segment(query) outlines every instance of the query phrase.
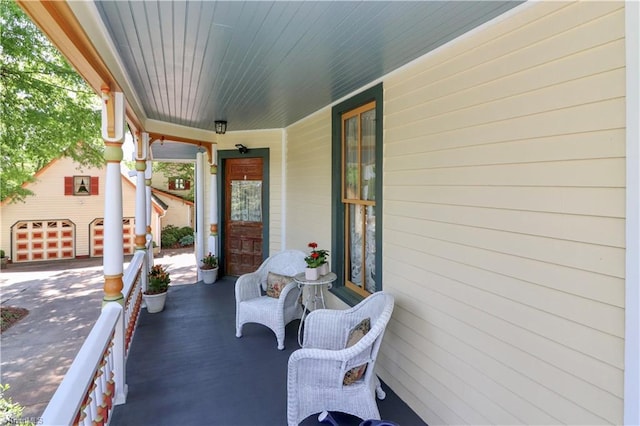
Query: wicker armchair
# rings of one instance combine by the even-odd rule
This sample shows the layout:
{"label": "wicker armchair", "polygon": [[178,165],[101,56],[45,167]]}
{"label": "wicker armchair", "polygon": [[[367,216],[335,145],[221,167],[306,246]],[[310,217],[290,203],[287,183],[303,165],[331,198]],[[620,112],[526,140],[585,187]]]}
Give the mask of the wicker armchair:
{"label": "wicker armchair", "polygon": [[284,349],[285,327],[290,321],[301,318],[302,310],[298,302],[299,292],[296,284],[293,280],[283,288],[278,299],[263,295],[263,291],[267,290],[267,279],[270,272],[289,276],[293,276],[305,270],[306,264],[304,260],[305,255],[302,251],[294,250],[285,250],[271,256],[264,261],[257,271],[240,276],[235,285],[236,313],[236,337],[242,337],[242,328],[245,323],[257,323],[267,326],[275,333],[279,350]]}
{"label": "wicker armchair", "polygon": [[[288,400],[287,413],[289,426],[297,425],[309,415],[326,411],[336,411],[351,414],[364,419],[381,419],[374,396],[382,400],[386,396],[375,373],[375,363],[384,332],[393,310],[394,300],[391,295],[383,292],[376,292],[352,308],[345,310],[336,310],[322,309],[311,312],[305,321],[303,347],[290,355],[288,366]],[[347,348],[351,330],[367,318],[370,319],[371,329],[358,342]],[[366,369],[363,376],[351,384],[346,384],[345,374],[366,363]]]}

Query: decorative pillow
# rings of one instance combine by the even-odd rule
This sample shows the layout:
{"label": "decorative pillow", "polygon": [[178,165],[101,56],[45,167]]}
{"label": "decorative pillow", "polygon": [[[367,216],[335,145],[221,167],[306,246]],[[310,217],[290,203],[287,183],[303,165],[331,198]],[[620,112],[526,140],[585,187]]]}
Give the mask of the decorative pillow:
{"label": "decorative pillow", "polygon": [[289,276],[281,275],[269,271],[267,279],[267,287],[266,292],[267,296],[275,298],[279,298],[281,292],[287,284],[293,281],[293,277]]}
{"label": "decorative pillow", "polygon": [[[352,329],[349,333],[345,347],[347,348],[354,345],[371,330],[371,322],[370,318],[365,318]],[[343,379],[343,385],[350,385],[363,377],[366,371],[367,365],[366,363],[356,367],[355,367],[347,371]]]}

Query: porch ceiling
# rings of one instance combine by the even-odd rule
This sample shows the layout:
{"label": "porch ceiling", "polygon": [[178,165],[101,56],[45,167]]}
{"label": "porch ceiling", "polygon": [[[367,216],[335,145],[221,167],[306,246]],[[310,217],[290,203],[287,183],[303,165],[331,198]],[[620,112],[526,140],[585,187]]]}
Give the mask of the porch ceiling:
{"label": "porch ceiling", "polygon": [[159,122],[212,132],[215,120],[228,120],[228,131],[287,127],[294,122],[516,6],[518,1],[341,1],[337,2],[317,1],[117,1],[69,2],[70,8],[117,80],[141,123]]}

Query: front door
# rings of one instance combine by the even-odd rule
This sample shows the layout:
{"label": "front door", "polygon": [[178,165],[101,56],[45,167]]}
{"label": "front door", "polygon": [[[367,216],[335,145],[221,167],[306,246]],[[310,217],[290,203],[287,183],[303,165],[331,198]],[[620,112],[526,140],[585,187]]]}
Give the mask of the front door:
{"label": "front door", "polygon": [[254,271],[261,265],[263,258],[262,248],[263,244],[263,158],[228,158],[225,164],[224,190],[225,198],[224,260],[224,269],[228,275],[240,275]]}

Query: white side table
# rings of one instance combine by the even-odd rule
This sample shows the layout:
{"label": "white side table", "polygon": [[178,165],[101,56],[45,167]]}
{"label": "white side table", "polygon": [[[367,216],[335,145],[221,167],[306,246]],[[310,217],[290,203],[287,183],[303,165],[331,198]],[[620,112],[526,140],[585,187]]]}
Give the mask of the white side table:
{"label": "white side table", "polygon": [[301,296],[305,286],[311,286],[313,290],[309,289],[305,298],[304,303],[302,316],[300,322],[298,333],[298,342],[301,347],[302,345],[302,328],[309,307],[312,301],[313,303],[314,310],[318,308],[318,302],[321,302],[321,308],[326,308],[322,287],[326,285],[329,290],[332,286],[332,282],[337,279],[337,275],[330,271],[329,273],[321,276],[316,280],[310,280],[306,279],[305,274],[301,273],[294,276],[294,281],[297,283]]}

